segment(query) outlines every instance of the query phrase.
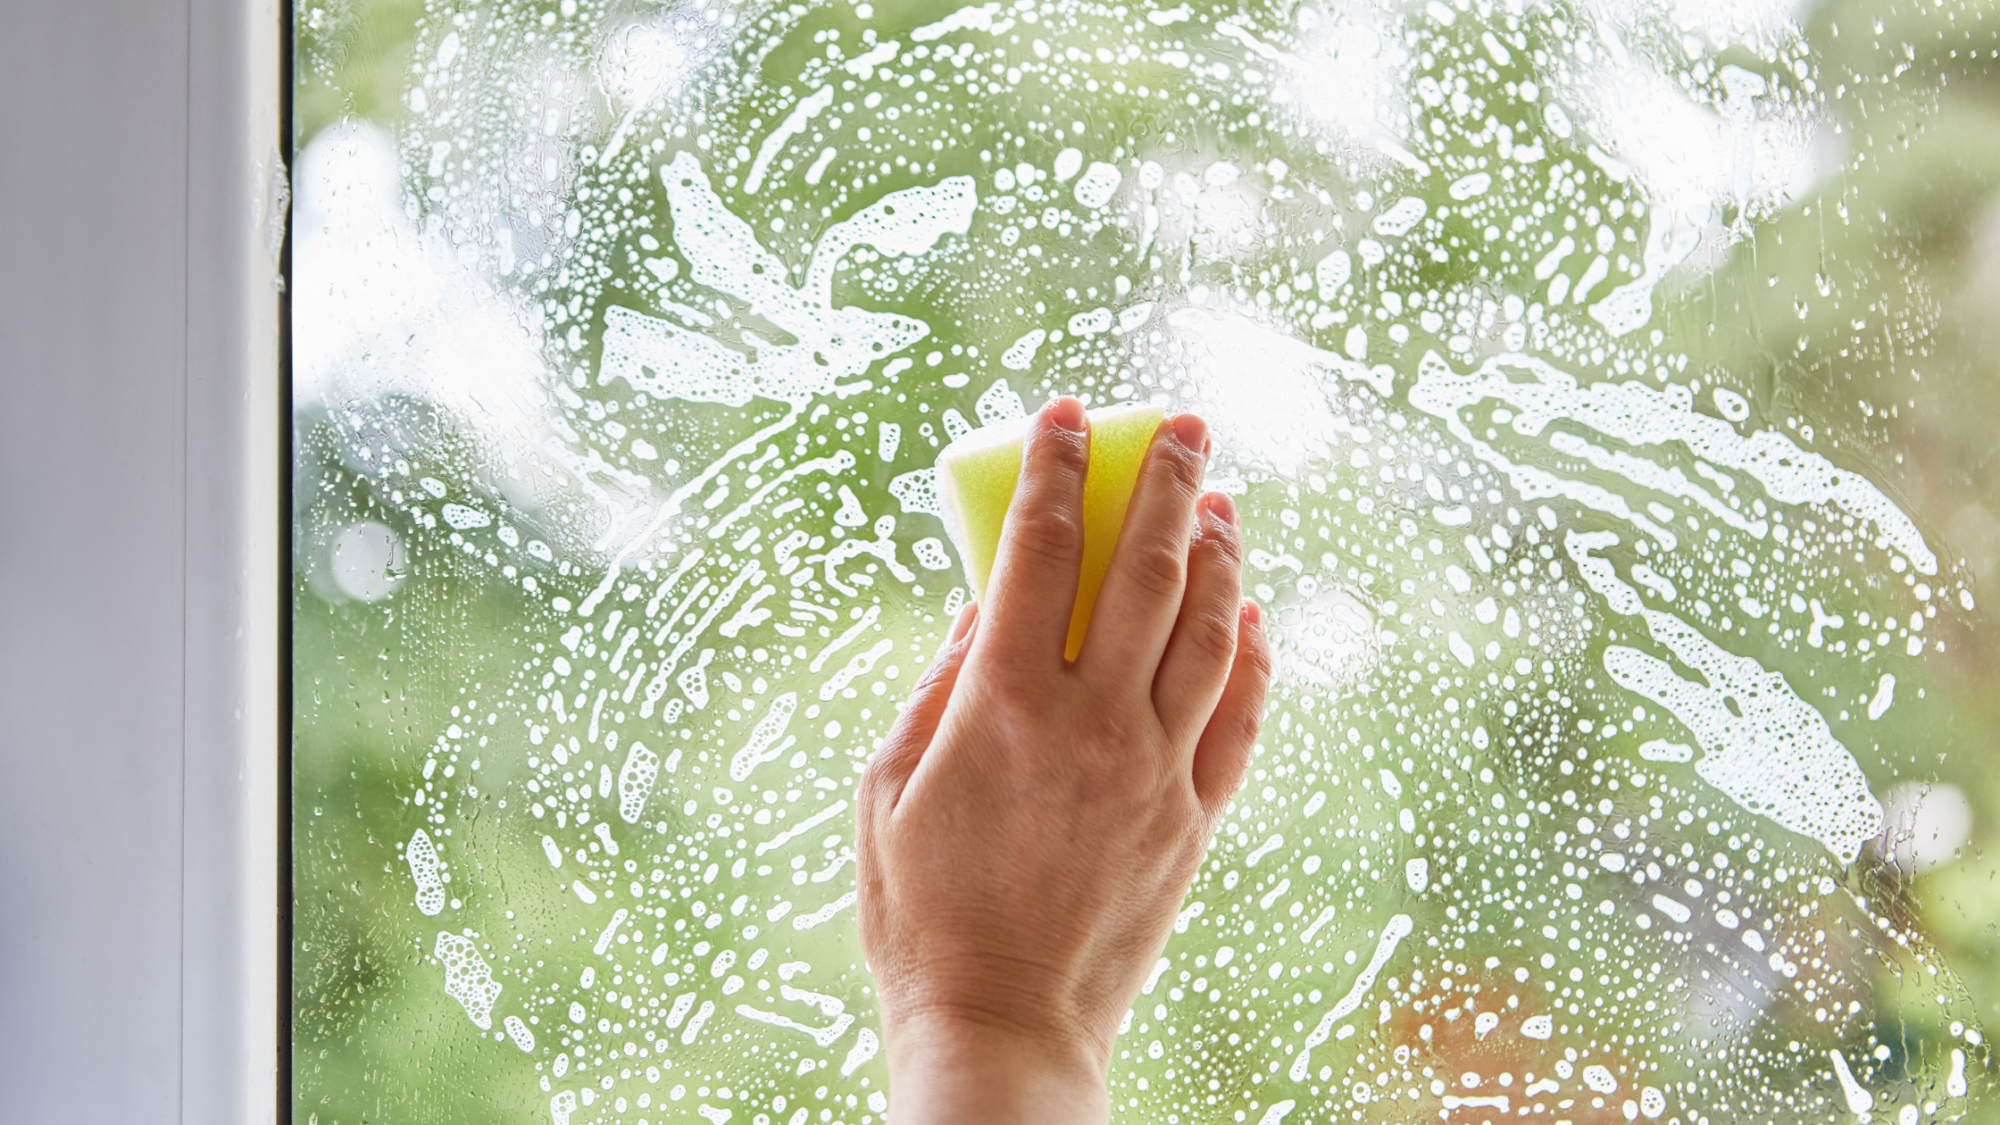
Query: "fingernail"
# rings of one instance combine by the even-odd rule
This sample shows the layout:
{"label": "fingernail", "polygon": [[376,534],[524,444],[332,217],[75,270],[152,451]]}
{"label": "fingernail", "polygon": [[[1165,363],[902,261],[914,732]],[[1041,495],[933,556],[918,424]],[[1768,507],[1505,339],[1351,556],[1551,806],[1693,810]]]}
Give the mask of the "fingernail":
{"label": "fingernail", "polygon": [[1253,627],[1261,628],[1263,619],[1261,608],[1254,600],[1244,599],[1243,604],[1243,614],[1245,621]]}
{"label": "fingernail", "polygon": [[1240,524],[1236,507],[1232,499],[1224,493],[1210,492],[1205,499],[1208,509],[1217,518],[1233,526]]}
{"label": "fingernail", "polygon": [[1176,416],[1173,421],[1173,428],[1176,438],[1188,449],[1206,456],[1208,429],[1205,422],[1197,415],[1185,413]]}
{"label": "fingernail", "polygon": [[1057,426],[1071,432],[1080,433],[1085,431],[1087,423],[1084,407],[1078,399],[1068,396],[1061,396],[1052,400],[1046,410],[1050,418]]}

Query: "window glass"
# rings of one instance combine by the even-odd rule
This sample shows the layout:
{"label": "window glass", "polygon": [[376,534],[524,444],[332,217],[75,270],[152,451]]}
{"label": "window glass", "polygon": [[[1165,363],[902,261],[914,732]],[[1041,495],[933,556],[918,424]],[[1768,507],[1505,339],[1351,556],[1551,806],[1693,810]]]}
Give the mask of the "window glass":
{"label": "window glass", "polygon": [[940,444],[1060,393],[1202,411],[1218,432],[1212,484],[1238,496],[1248,535],[1248,583],[1272,616],[1280,670],[1257,758],[1118,1043],[1111,1088],[1120,1121],[1984,1121],[1992,1062],[1981,1028],[2000,996],[1990,584],[2000,549],[1992,438],[2000,297],[2000,47],[1990,10],[1967,3],[1181,3],[784,4],[312,0],[296,5],[294,1107],[301,1121],[881,1122],[889,1099],[874,1000],[853,924],[855,778],[966,593],[930,484]]}

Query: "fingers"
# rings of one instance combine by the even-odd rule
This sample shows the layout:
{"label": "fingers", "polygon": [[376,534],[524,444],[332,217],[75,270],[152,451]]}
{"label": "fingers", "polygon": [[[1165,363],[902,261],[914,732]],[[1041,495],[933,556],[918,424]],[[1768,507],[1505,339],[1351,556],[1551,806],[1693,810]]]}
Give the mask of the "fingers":
{"label": "fingers", "polygon": [[1161,424],[1144,459],[1092,617],[1079,664],[1086,679],[1101,690],[1116,690],[1116,680],[1128,681],[1145,691],[1173,632],[1187,583],[1191,524],[1210,445],[1206,423],[1194,414],[1181,414]]}
{"label": "fingers", "polygon": [[1177,744],[1191,744],[1209,721],[1239,652],[1242,554],[1240,526],[1233,501],[1219,492],[1202,497],[1195,536],[1189,549],[1187,589],[1179,604],[1172,634],[1151,685],[1152,701],[1163,727]]}
{"label": "fingers", "polygon": [[970,645],[978,610],[977,604],[969,604],[961,610],[936,658],[909,694],[903,710],[866,770],[860,798],[863,808],[884,815],[892,811],[931,742],[950,698]]}
{"label": "fingers", "polygon": [[1239,641],[1227,684],[1197,747],[1193,770],[1196,795],[1213,818],[1240,787],[1260,727],[1271,668],[1269,645],[1261,609],[1253,602],[1244,602],[1240,614]]}
{"label": "fingers", "polygon": [[983,611],[989,623],[983,644],[1004,662],[1042,662],[1060,666],[1079,580],[1084,541],[1083,496],[1088,463],[1088,422],[1080,401],[1062,396],[1042,409],[1031,426],[1023,455],[1022,471],[1005,520]]}

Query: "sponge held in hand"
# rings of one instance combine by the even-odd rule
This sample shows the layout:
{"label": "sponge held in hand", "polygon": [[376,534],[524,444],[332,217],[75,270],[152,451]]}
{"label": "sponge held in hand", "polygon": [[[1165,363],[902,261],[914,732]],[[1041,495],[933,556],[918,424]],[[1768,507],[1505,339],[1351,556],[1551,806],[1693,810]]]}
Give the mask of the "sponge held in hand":
{"label": "sponge held in hand", "polygon": [[[974,597],[983,599],[994,565],[1003,525],[1020,473],[1028,418],[976,429],[947,445],[937,459],[937,486],[949,532],[964,565]],[[1100,408],[1087,412],[1091,423],[1089,464],[1084,497],[1085,542],[1079,585],[1066,645],[1066,658],[1074,659],[1079,652],[1090,615],[1110,561],[1142,462],[1165,412],[1157,406],[1137,405]]]}

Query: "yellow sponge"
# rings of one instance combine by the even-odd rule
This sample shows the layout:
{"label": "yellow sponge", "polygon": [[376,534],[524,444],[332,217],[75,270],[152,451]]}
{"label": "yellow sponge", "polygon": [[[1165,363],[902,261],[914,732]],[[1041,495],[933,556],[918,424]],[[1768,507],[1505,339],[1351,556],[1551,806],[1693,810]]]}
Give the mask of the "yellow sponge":
{"label": "yellow sponge", "polygon": [[[995,559],[1005,516],[1018,482],[1028,422],[1027,418],[980,428],[946,445],[937,459],[937,484],[949,532],[963,562],[975,598],[983,598]],[[1085,544],[1079,584],[1066,646],[1066,659],[1075,659],[1120,531],[1141,464],[1165,412],[1157,406],[1140,405],[1101,408],[1087,412],[1091,423],[1090,461],[1084,496]]]}

